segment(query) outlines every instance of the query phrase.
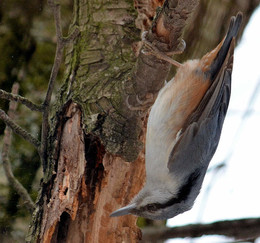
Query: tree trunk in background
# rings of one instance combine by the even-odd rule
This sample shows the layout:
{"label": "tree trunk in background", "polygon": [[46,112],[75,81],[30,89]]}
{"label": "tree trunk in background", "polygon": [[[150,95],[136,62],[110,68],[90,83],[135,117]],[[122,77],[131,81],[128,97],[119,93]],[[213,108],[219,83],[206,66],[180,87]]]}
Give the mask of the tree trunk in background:
{"label": "tree trunk in background", "polygon": [[225,34],[230,20],[230,17],[236,15],[239,10],[243,13],[243,20],[242,25],[240,29],[238,40],[239,40],[245,27],[248,22],[251,15],[260,2],[259,0],[248,0],[250,1],[232,0],[229,1],[223,0],[216,1],[212,0],[200,0],[200,3],[195,12],[191,18],[190,22],[185,30],[183,38],[186,41],[187,47],[184,53],[180,55],[176,56],[176,60],[182,62],[188,59],[193,59],[200,58],[206,53],[216,47],[217,44],[221,41]]}
{"label": "tree trunk in background", "polygon": [[[110,1],[74,0],[74,13],[71,28],[78,25],[82,34],[71,44],[67,47],[65,59],[66,69],[64,75],[64,83],[58,96],[56,102],[49,139],[49,164],[41,185],[42,186],[32,224],[28,241],[47,242],[138,242],[141,238],[141,232],[136,225],[136,216],[127,216],[115,218],[109,218],[110,213],[122,206],[127,204],[142,187],[145,179],[144,158],[144,149],[142,144],[145,138],[146,117],[134,117],[129,110],[125,110],[123,105],[125,101],[120,94],[124,88],[124,81],[129,79],[136,60],[135,52],[139,44],[140,32],[135,25],[135,19],[148,20],[142,22],[142,29],[146,29],[149,16],[139,12],[138,16],[131,1]],[[185,32],[184,38],[187,43],[187,47],[181,59],[201,56],[214,47],[223,36],[228,26],[230,17],[240,10],[244,13],[244,26],[259,1],[212,1],[202,0]],[[146,5],[153,3],[147,0]]]}

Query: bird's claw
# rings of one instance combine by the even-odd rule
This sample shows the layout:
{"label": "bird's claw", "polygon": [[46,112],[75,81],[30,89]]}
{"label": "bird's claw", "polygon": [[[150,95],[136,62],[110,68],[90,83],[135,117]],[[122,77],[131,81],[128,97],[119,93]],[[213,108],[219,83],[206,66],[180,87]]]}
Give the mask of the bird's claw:
{"label": "bird's claw", "polygon": [[138,106],[134,106],[129,103],[129,94],[126,98],[126,104],[129,109],[129,110],[136,111],[143,111],[147,110],[147,107],[152,105],[154,100],[154,98],[153,94],[149,93],[151,94],[148,94],[149,97],[145,100],[141,100],[137,94],[136,96],[136,100],[138,104],[141,104]]}
{"label": "bird's claw", "polygon": [[181,40],[181,41],[178,47],[175,51],[169,52],[164,53],[160,51],[150,42],[146,39],[146,34],[147,36],[148,31],[144,31],[142,34],[142,41],[147,50],[142,49],[141,53],[142,52],[145,55],[153,55],[159,59],[162,60],[166,61],[175,66],[180,67],[183,65],[169,57],[168,55],[181,54],[185,48],[186,46],[186,44],[184,40]]}

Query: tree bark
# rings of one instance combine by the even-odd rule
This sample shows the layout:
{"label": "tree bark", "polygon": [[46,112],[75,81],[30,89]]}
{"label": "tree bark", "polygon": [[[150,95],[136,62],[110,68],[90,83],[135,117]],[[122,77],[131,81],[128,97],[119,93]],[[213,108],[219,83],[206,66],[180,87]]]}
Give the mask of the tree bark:
{"label": "tree bark", "polygon": [[[170,65],[164,61],[158,60],[154,57],[139,54],[140,46],[140,29],[145,30],[152,28],[148,35],[149,40],[157,43],[159,49],[164,51],[177,49],[180,42],[180,37],[189,14],[195,9],[196,1],[188,0],[183,1],[169,0],[166,11],[162,11],[158,16],[155,27],[151,25],[151,19],[155,14],[156,6],[160,6],[162,2],[144,2],[149,6],[154,6],[145,12],[138,8],[142,1],[135,2],[137,13],[132,2],[112,0],[108,2],[96,1],[75,0],[71,29],[78,25],[81,32],[80,36],[66,48],[64,81],[60,92],[57,96],[49,133],[47,167],[42,183],[37,203],[37,208],[34,214],[28,241],[38,242],[138,242],[141,238],[141,231],[136,225],[136,216],[127,216],[116,218],[109,218],[110,213],[122,206],[127,204],[142,187],[145,180],[144,151],[145,132],[147,116],[146,112],[152,103],[148,101],[151,96],[153,101],[169,73]],[[181,20],[178,29],[171,28],[171,14],[175,11],[179,11],[178,19],[174,14],[175,20]],[[231,12],[224,9],[221,20],[230,18]],[[141,105],[139,99],[148,104],[144,109],[134,109]],[[213,39],[215,44],[219,38],[218,32]],[[199,37],[196,33],[193,37],[194,44]],[[181,4],[187,5],[185,9],[178,8]],[[126,99],[133,108],[129,109]],[[187,51],[194,47],[188,47]]]}
{"label": "tree bark", "polygon": [[[70,103],[65,109],[61,117],[65,120],[58,123],[61,125],[56,131],[60,131],[59,138],[58,159],[57,169],[53,176],[55,178],[49,186],[52,186],[50,198],[43,202],[42,215],[38,240],[41,242],[114,242],[116,238],[120,243],[123,239],[127,242],[134,242],[141,238],[139,229],[135,226],[136,218],[132,216],[125,217],[120,220],[109,218],[109,214],[118,206],[128,202],[138,191],[142,185],[132,187],[136,177],[140,179],[145,172],[143,166],[135,166],[139,163],[143,165],[141,157],[133,163],[126,163],[121,159],[105,152],[104,148],[98,139],[90,135],[86,135],[82,127],[82,113],[80,107],[74,103]],[[45,194],[45,199],[49,196]]]}

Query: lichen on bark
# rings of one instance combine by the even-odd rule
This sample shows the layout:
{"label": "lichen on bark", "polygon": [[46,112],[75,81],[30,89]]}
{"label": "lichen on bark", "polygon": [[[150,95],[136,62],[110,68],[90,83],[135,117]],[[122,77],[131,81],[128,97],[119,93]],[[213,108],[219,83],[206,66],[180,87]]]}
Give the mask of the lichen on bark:
{"label": "lichen on bark", "polygon": [[80,38],[72,45],[68,46],[65,62],[66,64],[66,74],[60,96],[63,103],[69,100],[77,103],[82,107],[83,113],[83,124],[86,134],[90,133],[100,138],[107,151],[124,157],[127,161],[132,161],[136,159],[141,147],[138,136],[140,136],[141,128],[141,124],[137,116],[129,114],[125,115],[125,97],[123,93],[123,83],[131,77],[131,71],[135,65],[136,57],[132,49],[137,41],[140,39],[140,31],[135,28],[135,14],[133,3],[128,1],[121,2],[115,1],[106,2],[98,1],[90,1],[85,4],[76,5],[74,11],[78,16],[77,20],[74,17],[74,24],[78,24],[81,31]]}

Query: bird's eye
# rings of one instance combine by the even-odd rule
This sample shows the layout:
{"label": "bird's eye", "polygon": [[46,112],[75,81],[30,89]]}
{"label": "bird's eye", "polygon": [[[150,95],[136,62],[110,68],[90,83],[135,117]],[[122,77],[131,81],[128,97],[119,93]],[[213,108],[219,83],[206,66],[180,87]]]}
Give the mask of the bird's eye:
{"label": "bird's eye", "polygon": [[156,209],[155,205],[151,204],[149,204],[146,206],[148,211],[156,211]]}

